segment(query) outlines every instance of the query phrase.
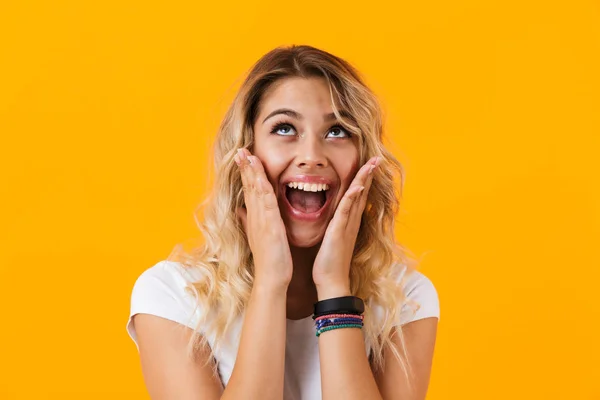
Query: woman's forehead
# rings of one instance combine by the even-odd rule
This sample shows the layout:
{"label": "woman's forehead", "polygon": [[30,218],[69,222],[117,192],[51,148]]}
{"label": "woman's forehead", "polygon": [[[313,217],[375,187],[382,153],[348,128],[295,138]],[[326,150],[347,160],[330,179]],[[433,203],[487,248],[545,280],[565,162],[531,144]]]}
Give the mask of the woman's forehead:
{"label": "woman's forehead", "polygon": [[329,88],[326,81],[322,78],[306,78],[295,77],[291,78],[286,78],[274,83],[264,94],[261,99],[261,108],[266,110],[270,108],[277,107],[286,106],[290,107],[294,105],[298,107],[304,106],[331,107],[331,98]]}

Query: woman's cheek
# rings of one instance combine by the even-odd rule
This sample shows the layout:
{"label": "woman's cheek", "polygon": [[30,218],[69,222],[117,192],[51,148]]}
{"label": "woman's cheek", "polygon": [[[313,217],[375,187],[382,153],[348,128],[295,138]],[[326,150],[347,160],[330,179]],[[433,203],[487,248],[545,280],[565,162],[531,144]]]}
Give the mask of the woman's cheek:
{"label": "woman's cheek", "polygon": [[272,148],[266,149],[260,149],[263,151],[257,152],[257,156],[263,164],[267,177],[277,195],[280,179],[282,174],[288,166],[290,160],[288,160],[289,156],[286,156],[279,148]]}

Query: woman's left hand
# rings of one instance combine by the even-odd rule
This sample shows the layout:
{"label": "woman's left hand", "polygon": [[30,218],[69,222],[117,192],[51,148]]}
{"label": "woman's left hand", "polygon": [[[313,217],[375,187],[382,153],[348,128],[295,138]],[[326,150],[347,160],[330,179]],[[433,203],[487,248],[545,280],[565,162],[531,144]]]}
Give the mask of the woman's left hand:
{"label": "woman's left hand", "polygon": [[381,157],[373,157],[359,170],[339,204],[334,215],[327,228],[321,246],[314,262],[312,276],[316,286],[319,300],[330,298],[350,295],[350,279],[349,272],[355,244],[363,213],[372,181],[374,169],[381,163]]}

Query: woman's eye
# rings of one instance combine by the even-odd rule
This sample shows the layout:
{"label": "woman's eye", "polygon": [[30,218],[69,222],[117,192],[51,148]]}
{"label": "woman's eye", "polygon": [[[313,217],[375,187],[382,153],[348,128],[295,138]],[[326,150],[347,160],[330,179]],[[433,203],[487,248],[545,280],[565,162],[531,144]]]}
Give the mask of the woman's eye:
{"label": "woman's eye", "polygon": [[343,128],[339,126],[335,126],[330,129],[329,133],[333,133],[333,136],[329,136],[332,137],[337,138],[344,137],[348,137],[350,136],[347,131]]}
{"label": "woman's eye", "polygon": [[[295,129],[292,124],[286,123],[279,123],[272,128],[271,133],[276,134],[282,136],[292,136],[296,134]],[[351,135],[342,127],[337,125],[329,129],[327,137],[332,138],[349,138]]]}
{"label": "woman's eye", "polygon": [[278,134],[284,136],[288,136],[293,135],[293,133],[289,133],[295,129],[291,125],[287,124],[277,124],[271,131],[271,133]]}

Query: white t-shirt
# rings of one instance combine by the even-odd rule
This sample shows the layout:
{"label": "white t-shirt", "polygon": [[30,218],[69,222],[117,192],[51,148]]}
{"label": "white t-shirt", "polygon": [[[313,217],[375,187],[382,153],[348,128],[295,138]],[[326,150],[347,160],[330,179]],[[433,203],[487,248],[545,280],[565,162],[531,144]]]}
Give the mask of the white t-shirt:
{"label": "white t-shirt", "polygon": [[[161,261],[142,273],[134,284],[131,299],[130,315],[126,327],[127,331],[137,346],[137,336],[131,319],[134,315],[140,313],[151,314],[171,320],[194,329],[199,319],[201,310],[194,311],[195,305],[193,296],[184,290],[187,283],[198,280],[201,276],[199,271],[185,268],[176,261]],[[299,320],[287,320],[284,383],[284,400],[321,400],[321,388],[318,344],[312,315]],[[403,287],[405,295],[410,299],[418,303],[419,307],[415,313],[406,303],[402,308],[399,325],[429,317],[439,318],[440,313],[438,294],[432,282],[419,271],[415,271],[407,277]],[[215,356],[219,360],[218,369],[222,383],[226,386],[233,370],[237,353],[243,320],[242,314],[229,332],[232,346],[223,346]],[[381,310],[375,304],[372,311],[376,315],[381,315]],[[399,270],[398,281],[403,278],[406,267]],[[215,338],[208,335],[208,342],[212,346]],[[370,349],[365,346],[368,355]]]}

